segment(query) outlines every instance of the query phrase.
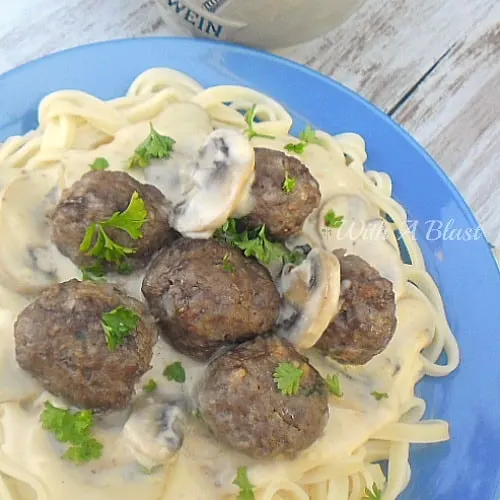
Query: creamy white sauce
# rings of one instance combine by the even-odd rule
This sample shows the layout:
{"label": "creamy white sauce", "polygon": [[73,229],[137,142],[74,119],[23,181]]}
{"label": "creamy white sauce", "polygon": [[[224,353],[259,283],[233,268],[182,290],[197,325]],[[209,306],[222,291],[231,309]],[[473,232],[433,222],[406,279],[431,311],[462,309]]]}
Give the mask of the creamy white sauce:
{"label": "creamy white sauce", "polygon": [[[54,203],[61,188],[69,186],[83,175],[96,157],[106,157],[112,170],[123,170],[134,150],[149,133],[149,123],[143,122],[120,129],[113,140],[91,151],[69,150],[64,153],[62,164],[43,170],[0,169],[0,182],[3,186],[0,209],[0,228],[12,238],[2,241],[0,252],[0,398],[4,434],[0,450],[31,477],[43,478],[38,494],[40,499],[67,500],[69,491],[74,500],[214,499],[237,491],[232,484],[238,466],[247,465],[257,487],[269,480],[293,480],[300,463],[317,461],[324,455],[340,462],[360,446],[378,429],[398,419],[402,408],[413,396],[413,385],[422,372],[418,354],[430,341],[432,318],[422,302],[406,297],[402,266],[396,250],[385,238],[364,242],[361,237],[343,236],[334,230],[324,232],[321,221],[326,209],[345,216],[345,223],[367,224],[381,216],[364,194],[363,184],[358,175],[345,166],[344,159],[319,146],[310,145],[300,157],[318,181],[322,195],[322,205],[307,219],[303,234],[288,244],[308,243],[329,251],[342,247],[364,258],[392,282],[398,298],[396,334],[385,351],[363,367],[345,367],[324,359],[312,350],[306,353],[323,376],[339,372],[344,398],[330,397],[330,417],[324,436],[292,462],[276,460],[258,462],[216,443],[191,413],[192,393],[206,366],[176,352],[160,338],[155,348],[151,370],[137,383],[137,397],[142,397],[142,387],[150,378],[158,382],[157,396],[186,400],[188,419],[183,447],[167,459],[165,468],[146,475],[139,465],[150,466],[147,455],[148,442],[138,451],[123,432],[123,421],[113,427],[97,419],[96,437],[104,443],[104,453],[101,459],[79,467],[59,459],[65,447],[42,429],[38,418],[45,399],[57,401],[16,365],[14,355],[13,326],[17,314],[42,288],[52,283],[80,276],[78,269],[52,246],[44,214]],[[175,139],[174,152],[169,160],[155,161],[149,168],[129,171],[136,179],[156,185],[175,206],[186,201],[193,189],[193,172],[200,163],[200,150],[214,131],[210,116],[204,109],[190,102],[170,105],[151,122],[158,131]],[[227,140],[235,164],[245,167],[242,177],[229,183],[231,203],[220,212],[223,191],[203,192],[203,171],[197,188],[201,198],[192,216],[176,222],[187,234],[207,237],[228,215],[248,211],[251,204],[248,194],[253,177],[249,142],[234,132],[215,132]],[[110,276],[132,296],[141,299],[142,271],[128,277]],[[185,384],[170,382],[162,375],[165,365],[181,360],[188,376]],[[275,140],[256,139],[255,144],[280,149],[289,141],[289,137],[279,137]],[[372,391],[386,392],[389,397],[378,403],[371,395]],[[234,182],[241,182],[234,192]]]}

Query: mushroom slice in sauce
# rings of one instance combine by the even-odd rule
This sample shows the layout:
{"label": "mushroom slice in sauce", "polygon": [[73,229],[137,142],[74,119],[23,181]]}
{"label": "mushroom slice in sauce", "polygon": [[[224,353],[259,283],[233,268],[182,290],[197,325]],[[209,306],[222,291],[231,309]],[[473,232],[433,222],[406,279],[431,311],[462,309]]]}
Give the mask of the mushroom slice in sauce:
{"label": "mushroom slice in sauce", "polygon": [[211,133],[204,145],[200,150],[192,174],[193,184],[185,200],[174,208],[174,227],[185,236],[193,238],[207,238],[232,215],[238,215],[246,211],[250,204],[250,189],[254,179],[255,161],[254,151],[247,138],[241,133],[227,129],[218,129]]}
{"label": "mushroom slice in sauce", "polygon": [[56,204],[63,187],[63,170],[54,168],[28,171],[24,172],[5,187],[0,194],[0,231],[2,235],[2,243],[0,247],[0,280],[4,286],[13,291],[29,294],[35,294],[51,284],[58,281],[57,270],[53,258],[55,250],[50,241],[49,232],[45,217],[46,211]]}
{"label": "mushroom slice in sauce", "polygon": [[162,400],[149,396],[141,396],[134,403],[131,414],[123,429],[123,435],[131,451],[139,463],[147,468],[151,468],[172,462],[176,457],[176,452],[181,448],[184,438],[184,423],[186,419],[186,414],[183,401],[175,399],[169,400]]}
{"label": "mushroom slice in sauce", "polygon": [[286,338],[298,348],[305,349],[312,348],[320,338],[334,316],[338,311],[341,288],[340,271],[340,263],[335,255],[320,249],[315,248],[310,252],[305,260],[298,266],[289,265],[284,268],[278,284],[279,288],[284,300],[284,304],[280,315],[278,333]]}

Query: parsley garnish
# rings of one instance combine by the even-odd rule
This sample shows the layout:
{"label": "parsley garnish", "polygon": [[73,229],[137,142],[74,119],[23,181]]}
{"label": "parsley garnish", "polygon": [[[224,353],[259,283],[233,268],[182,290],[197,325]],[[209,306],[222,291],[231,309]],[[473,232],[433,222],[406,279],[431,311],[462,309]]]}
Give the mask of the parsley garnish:
{"label": "parsley garnish", "polygon": [[382,500],[382,492],[374,482],[371,490],[367,488],[369,487],[365,487],[364,494],[362,500]]}
{"label": "parsley garnish", "polygon": [[316,131],[308,124],[303,131],[299,135],[300,143],[288,143],[285,147],[286,150],[299,154],[303,153],[307,145],[312,144],[316,144],[321,145],[321,141],[316,135]]}
{"label": "parsley garnish", "polygon": [[172,137],[160,135],[153,127],[150,123],[150,134],[136,149],[133,156],[129,159],[128,168],[146,168],[154,158],[159,159],[168,159],[171,155],[175,141]]}
{"label": "parsley garnish", "polygon": [[108,220],[92,223],[87,229],[80,247],[80,251],[88,255],[111,262],[118,263],[128,255],[135,253],[137,249],[122,246],[114,242],[106,233],[106,229],[113,228],[124,230],[135,240],[142,238],[143,234],[141,228],[146,223],[148,213],[145,207],[144,201],[137,192],[134,192],[126,210],[122,212],[115,212]]}
{"label": "parsley garnish", "polygon": [[325,216],[324,217],[324,222],[327,227],[336,228],[342,227],[344,216],[342,215],[337,216],[335,212],[333,210],[329,210]]}
{"label": "parsley garnish", "polygon": [[71,445],[61,457],[77,464],[82,464],[101,457],[102,453],[103,445],[91,435],[91,430],[94,424],[92,411],[88,410],[73,412],[53,406],[50,402],[46,401],[44,411],[40,414],[40,419],[43,429],[52,432],[57,440],[63,443],[68,443]]}
{"label": "parsley garnish", "polygon": [[223,258],[222,262],[223,268],[226,272],[233,273],[234,273],[235,269],[234,264],[231,263],[230,258],[228,253],[226,253]]}
{"label": "parsley garnish", "polygon": [[122,275],[128,275],[132,273],[134,269],[130,262],[124,261],[125,262],[120,262],[117,267],[117,272]]}
{"label": "parsley garnish", "polygon": [[251,139],[255,137],[259,137],[271,139],[275,139],[275,137],[273,136],[262,134],[255,132],[253,128],[255,120],[256,110],[256,106],[255,104],[250,107],[245,115],[245,120],[248,126],[248,127],[244,132],[247,134],[249,139]]}
{"label": "parsley garnish", "polygon": [[268,264],[275,260],[282,260],[283,263],[291,263],[298,264],[302,261],[304,257],[302,253],[298,251],[291,251],[281,243],[277,242],[273,242],[268,239],[265,225],[259,226],[257,229],[240,231],[238,229],[238,221],[235,219],[228,219],[224,225],[214,233],[214,237],[241,249],[247,257],[254,257],[263,264]]}
{"label": "parsley garnish", "polygon": [[169,381],[174,381],[180,383],[184,383],[186,379],[186,375],[185,370],[180,361],[176,361],[166,367],[163,372],[163,375],[166,376]]}
{"label": "parsley garnish", "polygon": [[98,262],[91,266],[81,267],[82,277],[82,281],[89,281],[104,282],[106,281],[105,274],[105,270],[102,262]]}
{"label": "parsley garnish", "polygon": [[379,401],[383,399],[387,399],[389,397],[387,393],[383,392],[385,393],[374,391],[370,394],[378,401]]}
{"label": "parsley garnish", "polygon": [[336,373],[332,375],[327,375],[326,380],[327,385],[329,392],[333,394],[338,397],[342,397],[343,393],[341,389],[339,377]]}
{"label": "parsley garnish", "polygon": [[143,387],[143,391],[147,393],[151,393],[157,390],[157,383],[154,379],[150,379]]}
{"label": "parsley garnish", "polygon": [[282,185],[282,190],[287,193],[289,193],[293,192],[296,186],[297,180],[296,178],[292,177],[291,178],[286,170],[285,175],[285,177],[284,181]]}
{"label": "parsley garnish", "polygon": [[255,496],[253,491],[254,487],[250,482],[248,478],[247,471],[247,467],[238,467],[236,479],[233,482],[234,485],[239,487],[240,491],[237,500],[254,500]]}
{"label": "parsley garnish", "polygon": [[284,362],[279,364],[273,375],[276,385],[283,395],[295,395],[298,393],[300,386],[300,382],[304,372],[294,364],[290,362]]}
{"label": "parsley garnish", "polygon": [[102,157],[99,157],[95,159],[93,163],[89,165],[91,169],[96,170],[104,170],[108,168],[109,167],[109,163],[106,159]]}
{"label": "parsley garnish", "polygon": [[304,152],[306,144],[301,142],[297,143],[289,143],[285,145],[285,149],[290,152],[295,152],[293,153],[301,154]]}
{"label": "parsley garnish", "polygon": [[104,313],[102,317],[102,325],[105,331],[107,343],[109,351],[113,352],[120,346],[124,344],[126,337],[130,336],[136,328],[140,316],[133,310],[123,306],[120,306],[109,312]]}

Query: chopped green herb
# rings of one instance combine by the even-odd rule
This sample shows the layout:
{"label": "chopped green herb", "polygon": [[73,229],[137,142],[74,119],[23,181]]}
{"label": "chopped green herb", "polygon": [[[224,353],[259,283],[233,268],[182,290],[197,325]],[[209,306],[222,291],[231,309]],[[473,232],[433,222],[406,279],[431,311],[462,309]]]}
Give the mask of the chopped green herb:
{"label": "chopped green herb", "polygon": [[383,399],[387,399],[389,397],[387,393],[377,392],[378,391],[374,391],[370,394],[378,401],[379,401]]}
{"label": "chopped green herb", "polygon": [[127,261],[123,261],[118,264],[117,268],[117,272],[122,275],[127,275],[131,274],[134,270],[132,265],[128,262]]}
{"label": "chopped green herb", "polygon": [[109,163],[106,159],[102,157],[97,157],[94,161],[90,166],[91,169],[96,170],[104,170],[108,168],[109,167]]}
{"label": "chopped green herb", "polygon": [[57,440],[63,443],[68,443],[71,445],[65,452],[62,457],[77,464],[82,464],[101,457],[102,453],[103,445],[92,436],[91,432],[93,425],[93,415],[91,410],[86,410],[74,412],[55,407],[50,402],[46,401],[45,408],[40,417],[43,429],[52,432]]}
{"label": "chopped green herb", "polygon": [[298,154],[302,154],[308,144],[316,144],[321,145],[321,139],[317,138],[316,131],[308,124],[303,131],[299,135],[300,142],[296,143],[289,143],[285,145],[285,149],[291,152]]}
{"label": "chopped green herb", "polygon": [[162,469],[162,466],[160,465],[155,466],[151,467],[147,467],[141,464],[138,464],[138,465],[140,472],[146,475],[151,475],[156,473]]}
{"label": "chopped green herb", "polygon": [[186,379],[186,375],[185,370],[180,361],[176,361],[166,367],[163,372],[163,375],[166,376],[169,381],[174,381],[180,383],[184,383]]}
{"label": "chopped green herb", "polygon": [[193,416],[199,420],[202,420],[202,416],[201,412],[199,408],[197,408],[197,409],[193,411]]}
{"label": "chopped green herb", "polygon": [[281,362],[274,373],[274,380],[278,388],[282,393],[284,395],[296,395],[300,388],[300,384],[304,371],[290,362]]}
{"label": "chopped green herb", "polygon": [[251,484],[248,478],[247,467],[239,467],[237,471],[237,475],[233,483],[236,486],[240,488],[240,491],[237,500],[255,500],[254,489],[254,485]]}
{"label": "chopped green herb", "polygon": [[228,253],[226,253],[223,258],[222,262],[223,266],[223,268],[226,272],[233,273],[234,273],[235,269],[234,265],[235,264],[231,263],[230,258]]}
{"label": "chopped green herb", "polygon": [[137,326],[139,319],[139,315],[133,310],[123,306],[120,306],[109,312],[104,313],[102,317],[102,324],[106,334],[107,345],[110,352],[114,352],[117,348],[125,343],[125,339],[133,333]]}
{"label": "chopped green herb", "polygon": [[81,267],[80,269],[82,273],[82,281],[89,281],[104,282],[106,281],[105,274],[105,270],[103,265],[100,261],[94,264],[95,265]]}
{"label": "chopped green herb", "polygon": [[325,216],[324,217],[324,222],[327,227],[334,228],[338,228],[342,226],[344,218],[344,216],[342,215],[337,216],[335,212],[333,210],[329,210]]}
{"label": "chopped green herb", "polygon": [[151,393],[157,390],[157,384],[155,380],[154,379],[150,379],[143,387],[143,391],[147,393]]}
{"label": "chopped green herb", "polygon": [[121,229],[127,232],[132,239],[136,240],[143,237],[142,226],[146,223],[148,213],[145,207],[144,201],[137,192],[134,192],[126,210],[122,212],[115,212],[109,219],[91,224],[87,230],[80,246],[80,252],[101,259],[119,264],[127,255],[135,253],[137,249],[122,246],[114,242],[106,233],[106,229],[111,228]]}
{"label": "chopped green herb", "polygon": [[282,260],[283,263],[291,263],[298,264],[302,261],[304,257],[300,251],[291,251],[281,243],[277,242],[273,242],[268,239],[265,225],[260,226],[256,229],[239,231],[237,219],[229,219],[220,229],[215,232],[214,237],[219,240],[224,241],[244,251],[245,256],[250,257],[254,257],[260,262],[265,265],[276,260]]}
{"label": "chopped green herb", "polygon": [[285,173],[285,177],[284,181],[282,185],[282,190],[287,193],[289,193],[293,192],[296,187],[297,179],[293,177],[290,177],[287,171]]}
{"label": "chopped green herb", "polygon": [[332,375],[327,375],[326,380],[329,392],[333,394],[338,397],[342,397],[343,393],[341,389],[340,382],[338,374],[334,374]]}
{"label": "chopped green herb", "polygon": [[363,500],[382,500],[382,492],[375,483],[373,483],[371,491],[367,486],[364,491],[364,495],[362,499]]}
{"label": "chopped green herb", "polygon": [[250,107],[245,115],[245,120],[248,126],[245,132],[248,136],[249,139],[256,137],[266,138],[271,139],[275,139],[275,137],[270,135],[260,134],[254,131],[253,127],[255,122],[256,110],[256,105],[254,104],[251,108]]}
{"label": "chopped green herb", "polygon": [[170,137],[161,135],[153,128],[152,124],[150,124],[150,134],[136,149],[133,156],[129,159],[128,168],[145,168],[150,165],[151,159],[166,159],[170,157],[173,150],[173,147],[176,141]]}
{"label": "chopped green herb", "polygon": [[301,154],[304,152],[306,144],[301,142],[297,143],[289,143],[285,145],[285,149],[290,152],[295,152],[293,153]]}
{"label": "chopped green herb", "polygon": [[310,125],[306,125],[305,129],[299,134],[299,137],[304,143],[309,144],[315,144],[320,145],[322,144],[321,140],[317,137],[316,132]]}

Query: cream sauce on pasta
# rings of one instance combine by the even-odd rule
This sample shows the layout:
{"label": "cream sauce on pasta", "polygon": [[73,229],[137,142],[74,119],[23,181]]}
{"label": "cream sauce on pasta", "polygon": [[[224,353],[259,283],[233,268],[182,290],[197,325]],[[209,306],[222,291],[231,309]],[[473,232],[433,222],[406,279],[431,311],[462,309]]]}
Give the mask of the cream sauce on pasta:
{"label": "cream sauce on pasta", "polygon": [[[0,489],[7,500],[65,500],[69,493],[74,500],[136,500],[235,499],[239,490],[232,484],[238,467],[245,465],[259,500],[300,499],[360,499],[363,488],[376,482],[382,488],[386,481],[376,460],[389,459],[392,465],[383,499],[396,498],[408,480],[408,455],[401,443],[448,440],[448,428],[446,422],[419,423],[425,404],[414,396],[414,385],[425,374],[441,375],[453,370],[458,362],[458,352],[445,318],[438,291],[423,266],[416,241],[405,241],[414,264],[402,264],[393,229],[405,229],[405,211],[391,199],[390,178],[385,174],[364,172],[365,151],[363,139],[353,133],[334,136],[318,131],[322,145],[310,144],[299,157],[318,181],[322,195],[321,205],[307,220],[302,234],[287,243],[291,246],[306,243],[331,251],[339,247],[361,256],[392,283],[397,299],[397,329],[386,350],[364,366],[344,366],[326,359],[312,349],[305,352],[322,375],[338,373],[343,393],[341,398],[330,395],[330,417],[322,437],[294,460],[253,460],[216,442],[193,414],[188,417],[183,447],[162,466],[146,472],[149,462],[136,451],[122,431],[126,416],[117,415],[116,422],[97,418],[95,436],[104,443],[103,457],[80,467],[60,459],[65,447],[40,427],[39,416],[47,399],[64,407],[15,364],[13,327],[17,314],[48,284],[81,277],[75,265],[57,251],[51,242],[44,215],[56,202],[63,188],[69,187],[89,170],[89,165],[98,157],[107,158],[111,170],[124,170],[137,145],[149,134],[150,121],[157,131],[176,140],[171,159],[155,161],[149,168],[127,171],[140,181],[156,185],[174,205],[184,199],[198,152],[215,128],[242,130],[247,127],[235,107],[247,108],[255,102],[262,121],[254,125],[257,132],[275,135],[276,139],[254,138],[251,145],[281,150],[294,139],[287,134],[292,120],[281,106],[262,94],[240,87],[217,87],[205,90],[185,76],[169,70],[154,69],[136,79],[127,97],[107,103],[70,91],[48,96],[39,109],[42,128],[17,149],[11,140],[0,151],[0,229],[13,237],[0,247]],[[158,383],[158,394],[186,398],[188,403],[205,365],[180,354],[160,339],[155,348],[151,369],[136,386],[140,398],[143,384],[153,377]],[[139,300],[143,272],[111,278]],[[181,360],[188,376],[185,384],[170,382],[161,374],[166,364]],[[323,215],[329,208],[344,216],[343,231],[323,227]],[[248,212],[252,205],[248,182],[231,214]],[[448,353],[448,365],[443,368],[434,364],[444,345]],[[387,397],[377,402],[372,392],[387,393]],[[428,359],[420,353],[430,346]],[[393,222],[387,222],[382,215],[387,213]],[[233,101],[233,108],[222,105]]]}

